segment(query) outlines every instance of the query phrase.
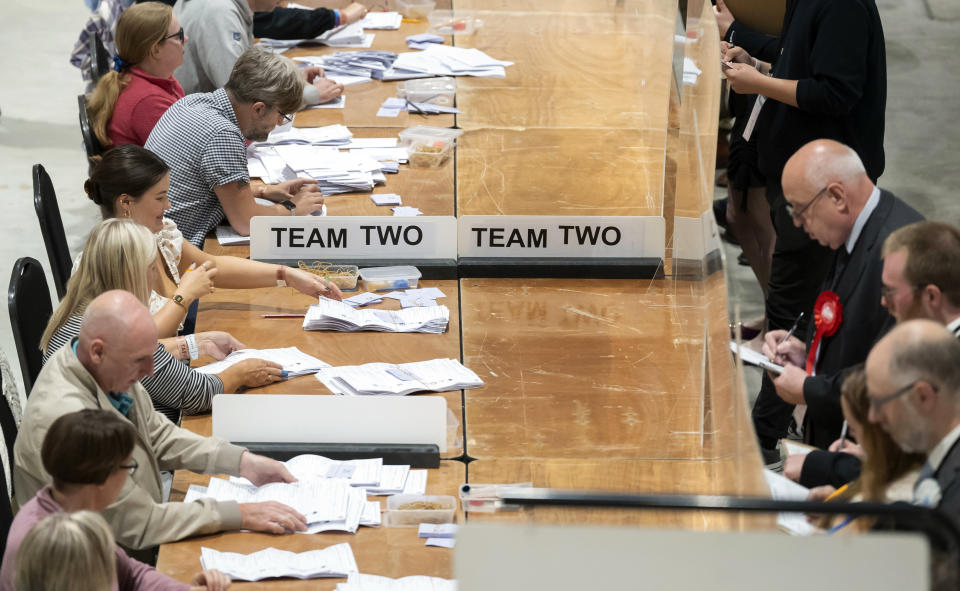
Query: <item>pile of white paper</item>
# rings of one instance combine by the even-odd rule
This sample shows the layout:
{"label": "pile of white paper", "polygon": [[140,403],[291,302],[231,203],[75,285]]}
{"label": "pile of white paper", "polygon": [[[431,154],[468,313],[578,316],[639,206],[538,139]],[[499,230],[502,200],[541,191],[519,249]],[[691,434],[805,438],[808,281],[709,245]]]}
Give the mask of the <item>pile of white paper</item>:
{"label": "pile of white paper", "polygon": [[[784,477],[768,469],[764,469],[764,477],[774,500],[789,501],[806,501],[809,494],[809,489]],[[818,530],[806,518],[803,513],[780,513],[777,517],[777,523],[780,528],[792,535],[810,535]]]}
{"label": "pile of white paper", "polygon": [[[366,490],[368,495],[417,494],[426,494],[427,470],[411,470],[409,465],[384,465],[381,458],[338,461],[314,454],[302,454],[283,463],[298,480],[337,479],[346,480],[350,486]],[[243,478],[231,477],[230,481],[239,484],[252,486],[250,482]],[[379,503],[371,502],[367,505],[376,505],[379,517]],[[361,525],[373,525],[361,518]]]}
{"label": "pile of white paper", "polygon": [[405,206],[398,206],[392,208],[393,214],[396,217],[413,217],[417,216],[422,215],[422,211],[415,207]]}
{"label": "pile of white paper", "polygon": [[286,347],[288,348],[265,349],[245,349],[234,351],[222,360],[197,368],[198,372],[208,374],[220,373],[235,364],[248,359],[260,359],[273,362],[281,365],[285,378],[295,377],[315,373],[322,368],[331,367],[326,363],[301,351],[296,347]]}
{"label": "pile of white paper", "polygon": [[450,312],[446,306],[433,306],[409,308],[400,310],[357,310],[348,304],[320,296],[318,303],[309,307],[305,315],[303,326],[303,330],[327,330],[347,332],[362,331],[391,332],[417,332],[439,334],[446,331],[449,321]]}
{"label": "pile of white paper", "polygon": [[354,308],[381,303],[383,300],[382,296],[372,292],[366,292],[364,293],[360,293],[348,298],[344,298],[342,302],[347,304]]}
{"label": "pile of white paper", "polygon": [[327,77],[344,76],[369,80],[381,77],[383,73],[390,69],[398,54],[392,52],[373,50],[360,51],[338,52],[321,56],[305,56],[292,58],[296,61],[323,67]]}
{"label": "pile of white paper", "polygon": [[439,392],[475,388],[483,385],[483,381],[473,372],[454,359],[434,359],[434,360],[401,364],[371,363],[355,366],[332,367],[321,370],[315,375],[332,393],[343,395],[404,395],[421,391],[434,391]]}
{"label": "pile of white paper", "polygon": [[409,101],[403,98],[391,97],[384,101],[377,113],[377,117],[396,117],[402,111],[426,115],[433,114],[457,114],[461,112],[455,107],[442,106],[429,103],[417,103]]}
{"label": "pile of white paper", "polygon": [[315,179],[322,194],[327,195],[359,191],[366,192],[372,190],[376,184],[385,182],[384,169],[395,173],[396,167],[387,166],[374,158],[364,154],[364,150],[343,152],[334,147],[284,144],[265,149],[275,151],[288,168],[296,172],[297,176]]}
{"label": "pile of white paper", "polygon": [[360,22],[363,29],[370,30],[396,30],[400,28],[402,21],[402,15],[398,12],[369,12]]}
{"label": "pile of white paper", "polygon": [[201,548],[201,562],[204,570],[216,569],[237,580],[256,581],[267,578],[290,577],[301,579],[320,578],[337,578],[348,577],[359,572],[349,543],[342,543],[319,550],[297,553],[270,548],[246,555],[242,554],[218,551],[205,547]]}
{"label": "pile of white paper", "polygon": [[350,573],[346,583],[339,583],[335,591],[457,591],[457,581],[434,577],[420,576],[410,576],[397,579],[374,575]]}
{"label": "pile of white paper", "polygon": [[293,144],[298,144],[322,146],[349,146],[353,140],[353,134],[346,126],[339,124],[317,127],[293,127],[291,123],[275,128],[268,136],[267,140],[253,145],[258,146]]}
{"label": "pile of white paper", "polygon": [[505,68],[514,63],[495,59],[478,49],[457,47],[439,44],[430,44],[424,50],[400,53],[390,69],[383,73],[383,80],[393,80],[418,76],[467,76],[505,78]]}
{"label": "pile of white paper", "polygon": [[374,34],[365,34],[361,22],[357,22],[332,29],[315,38],[309,39],[302,39],[282,40],[267,38],[261,38],[257,45],[267,49],[278,51],[287,49],[303,43],[312,44],[321,44],[333,47],[359,47],[366,48],[371,46],[374,39]]}

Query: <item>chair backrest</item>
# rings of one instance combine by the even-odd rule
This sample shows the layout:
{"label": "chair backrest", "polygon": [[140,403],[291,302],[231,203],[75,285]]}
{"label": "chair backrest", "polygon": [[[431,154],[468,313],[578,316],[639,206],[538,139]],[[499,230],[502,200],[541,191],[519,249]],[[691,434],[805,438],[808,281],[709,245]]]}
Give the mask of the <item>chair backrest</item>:
{"label": "chair backrest", "polygon": [[88,49],[90,57],[90,62],[92,78],[91,79],[93,86],[97,83],[101,77],[110,71],[110,62],[111,58],[98,34],[90,34],[88,41]]}
{"label": "chair backrest", "polygon": [[38,218],[59,299],[65,295],[67,282],[71,273],[72,266],[61,216],[51,178],[40,163],[33,166],[34,205]]}
{"label": "chair backrest", "polygon": [[8,293],[8,307],[12,330],[23,377],[25,391],[28,397],[42,366],[42,354],[39,347],[42,335],[51,316],[53,310],[48,287],[42,265],[36,260],[29,257],[22,257],[16,261],[11,277]]}
{"label": "chair backrest", "polygon": [[79,121],[85,149],[91,168],[92,166],[90,159],[96,156],[102,156],[104,151],[101,143],[91,128],[88,116],[86,96],[81,94],[78,98]]}
{"label": "chair backrest", "polygon": [[[4,395],[0,394],[0,429],[2,429],[4,441],[7,451],[7,456],[10,460],[12,470],[13,447],[15,442],[18,431],[18,426],[11,408],[7,399]],[[9,522],[3,522],[4,512],[4,508],[0,505],[0,533],[5,541],[6,537],[6,528],[9,527]],[[0,371],[0,392],[3,392],[3,375]],[[0,497],[0,504],[4,501],[6,497]]]}

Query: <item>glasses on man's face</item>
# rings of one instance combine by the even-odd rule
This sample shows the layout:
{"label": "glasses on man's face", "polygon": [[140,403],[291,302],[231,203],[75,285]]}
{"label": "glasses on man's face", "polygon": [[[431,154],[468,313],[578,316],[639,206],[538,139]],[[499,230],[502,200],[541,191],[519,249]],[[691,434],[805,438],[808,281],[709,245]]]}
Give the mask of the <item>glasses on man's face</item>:
{"label": "glasses on man's face", "polygon": [[118,470],[127,470],[129,475],[133,476],[139,466],[137,462],[133,461],[131,464],[125,465],[122,464],[118,466]]}
{"label": "glasses on man's face", "polygon": [[[901,289],[898,287],[892,287],[881,283],[881,296],[889,302],[894,294],[895,294]],[[914,292],[918,291],[919,288],[911,285],[909,289]]]}
{"label": "glasses on man's face", "polygon": [[175,38],[179,40],[181,44],[185,42],[185,35],[183,27],[181,27],[180,30],[175,33],[168,35],[164,36],[161,40],[162,41]]}
{"label": "glasses on man's face", "polygon": [[804,214],[827,190],[829,185],[819,191],[815,196],[800,209],[796,211],[793,203],[787,202],[785,207],[788,214],[795,220],[801,220]]}
{"label": "glasses on man's face", "polygon": [[279,125],[285,125],[288,123],[292,122],[294,118],[294,114],[285,114],[281,112],[278,111],[279,116],[280,114],[281,120],[281,124]]}
{"label": "glasses on man's face", "polygon": [[[868,396],[869,404],[871,410],[876,411],[888,403],[910,392],[918,383],[927,381],[925,380],[916,380],[898,390],[891,394],[877,398]],[[931,384],[930,385],[934,392],[938,391],[937,385]]]}

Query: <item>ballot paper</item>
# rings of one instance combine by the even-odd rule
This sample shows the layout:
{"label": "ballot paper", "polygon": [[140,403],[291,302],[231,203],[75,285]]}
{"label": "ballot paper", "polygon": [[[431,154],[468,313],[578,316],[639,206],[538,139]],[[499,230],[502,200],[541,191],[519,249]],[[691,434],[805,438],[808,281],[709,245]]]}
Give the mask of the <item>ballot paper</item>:
{"label": "ballot paper", "polygon": [[781,443],[785,450],[786,455],[806,455],[815,450],[816,448],[808,445],[792,441],[785,439],[781,439]]}
{"label": "ballot paper", "polygon": [[349,543],[341,543],[319,550],[296,553],[270,548],[249,554],[242,554],[218,551],[205,547],[201,547],[201,563],[204,570],[216,569],[236,580],[257,581],[268,578],[291,577],[300,579],[348,577],[359,572]]}
{"label": "ballot paper", "polygon": [[338,83],[345,87],[370,82],[373,80],[368,76],[361,76],[341,74],[329,74],[325,77],[332,82]]}
{"label": "ballot paper", "polygon": [[231,226],[219,225],[214,229],[219,243],[224,246],[239,245],[249,245],[250,241],[249,236],[244,236],[239,234]]}
{"label": "ballot paper", "polygon": [[398,12],[368,12],[366,16],[359,22],[364,30],[396,30],[400,28],[402,21],[402,15]]}
{"label": "ballot paper", "polygon": [[325,103],[321,103],[304,107],[304,110],[313,109],[341,109],[345,108],[346,96],[342,95]]}
{"label": "ballot paper", "polygon": [[349,573],[346,583],[339,583],[335,591],[457,591],[457,581],[425,576],[411,576],[395,579],[381,576],[355,573]]}
{"label": "ballot paper", "polygon": [[422,211],[415,207],[399,206],[392,209],[394,217],[413,217],[417,216],[422,215]]}
{"label": "ballot paper", "polygon": [[422,51],[406,52],[398,54],[390,69],[382,73],[382,80],[394,80],[425,75],[446,76],[467,76],[505,78],[505,68],[511,66],[513,62],[498,60],[475,48],[452,47],[447,45],[432,43]]}
{"label": "ballot paper", "polygon": [[411,113],[423,114],[427,115],[432,114],[459,114],[461,111],[454,107],[443,106],[430,103],[415,103],[399,97],[389,97],[382,103],[377,116],[397,116],[380,113],[398,113],[405,110]]}
{"label": "ballot paper", "polygon": [[361,515],[360,525],[371,527],[379,527],[382,523],[382,508],[379,501],[367,501],[365,506]]}
{"label": "ballot paper", "polygon": [[360,51],[352,51],[340,52],[319,56],[305,56],[292,58],[299,62],[323,67],[325,72],[326,76],[345,75],[369,80],[379,77],[384,72],[390,69],[397,56],[397,53],[377,50],[364,50]]}
{"label": "ballot paper", "polygon": [[384,171],[396,172],[396,164],[384,163],[368,155],[365,150],[341,152],[334,147],[296,144],[281,144],[266,149],[274,151],[289,169],[293,170],[299,176],[316,180],[318,189],[325,195],[353,192],[371,192],[376,184],[385,182]]}
{"label": "ballot paper", "polygon": [[451,549],[455,547],[455,538],[429,538],[425,540],[425,546],[431,546],[447,548]]}
{"label": "ballot paper", "polygon": [[[377,138],[354,138],[347,144],[341,147],[351,149],[396,149],[399,138],[395,137]],[[405,150],[404,147],[399,149]]]}
{"label": "ballot paper", "polygon": [[195,369],[199,372],[206,374],[217,374],[237,363],[250,359],[260,359],[273,362],[281,365],[285,378],[294,377],[311,374],[330,365],[305,353],[296,347],[286,347],[288,348],[264,349],[245,349],[234,351],[221,361],[217,361]]}
{"label": "ballot paper", "polygon": [[745,346],[738,346],[736,341],[730,341],[730,348],[733,353],[740,354],[743,363],[756,366],[779,375],[783,373],[784,367],[769,360],[765,355]]}
{"label": "ballot paper", "polygon": [[402,201],[400,195],[389,193],[382,194],[371,194],[370,196],[372,201],[378,206],[397,205],[401,205]]}
{"label": "ballot paper", "polygon": [[[431,391],[438,392],[476,388],[483,385],[483,381],[473,372],[454,359],[434,359],[434,360],[401,364],[371,363],[355,366],[345,366],[326,368],[314,374],[331,392],[341,395],[404,395],[422,391]],[[426,308],[412,308],[401,312],[423,310]]]}
{"label": "ballot paper", "polygon": [[333,47],[370,47],[370,43],[373,39],[373,35],[364,34],[362,22],[356,22],[331,29],[314,39],[318,42]]}
{"label": "ballot paper", "polygon": [[341,124],[335,124],[321,127],[296,127],[288,126],[278,127],[268,135],[267,141],[255,143],[254,146],[260,146],[290,144],[300,144],[320,146],[348,146],[353,140],[353,134],[347,127]]}
{"label": "ballot paper", "polygon": [[356,310],[348,304],[320,296],[317,304],[309,307],[305,315],[303,326],[303,330],[328,330],[345,332],[364,331],[389,332],[419,332],[439,334],[446,331],[449,321],[450,312],[446,306],[411,308],[403,310]]}
{"label": "ballot paper", "polygon": [[382,297],[376,293],[368,292],[357,294],[348,298],[345,298],[341,301],[355,308],[358,307],[380,303],[382,302]]}
{"label": "ballot paper", "polygon": [[384,496],[397,494],[412,495],[424,495],[426,490],[427,470],[410,470],[410,466],[400,465],[385,465],[382,470],[381,483],[376,487],[366,487],[366,494],[373,496]]}
{"label": "ballot paper", "polygon": [[428,48],[431,43],[444,43],[444,39],[442,36],[425,33],[423,34],[411,35],[406,37],[406,43],[410,49],[423,50]]}
{"label": "ballot paper", "polygon": [[454,538],[458,530],[458,525],[451,523],[442,524],[424,523],[420,523],[418,529],[418,537],[423,538]]}
{"label": "ballot paper", "polygon": [[[382,471],[384,467],[382,458],[374,458],[350,460],[336,460],[313,454],[301,454],[282,463],[299,480],[337,479],[346,481],[352,487],[375,487],[380,485],[383,479]],[[253,486],[249,480],[239,477],[230,477],[230,482],[240,485]]]}
{"label": "ballot paper", "polygon": [[[764,469],[763,473],[773,499],[783,501],[804,501],[808,499],[809,489],[788,479],[783,476],[768,469]],[[801,513],[780,513],[777,517],[777,523],[780,528],[792,535],[809,535],[819,531],[813,525],[808,522],[805,515]]]}

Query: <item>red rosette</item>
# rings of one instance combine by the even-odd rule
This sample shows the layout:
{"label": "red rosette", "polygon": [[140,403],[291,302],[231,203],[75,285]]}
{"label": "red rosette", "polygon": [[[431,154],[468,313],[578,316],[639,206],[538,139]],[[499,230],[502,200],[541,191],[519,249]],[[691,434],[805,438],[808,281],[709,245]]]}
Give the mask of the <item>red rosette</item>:
{"label": "red rosette", "polygon": [[815,303],[814,310],[815,334],[808,353],[806,368],[808,375],[813,373],[817,352],[823,337],[829,337],[835,334],[842,322],[842,306],[836,293],[828,290],[820,294]]}

